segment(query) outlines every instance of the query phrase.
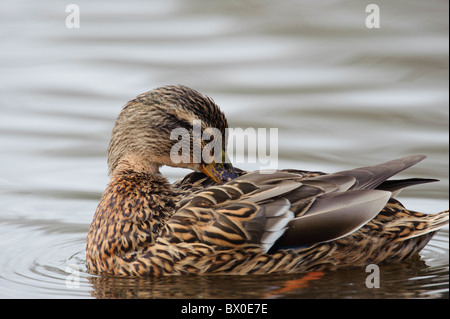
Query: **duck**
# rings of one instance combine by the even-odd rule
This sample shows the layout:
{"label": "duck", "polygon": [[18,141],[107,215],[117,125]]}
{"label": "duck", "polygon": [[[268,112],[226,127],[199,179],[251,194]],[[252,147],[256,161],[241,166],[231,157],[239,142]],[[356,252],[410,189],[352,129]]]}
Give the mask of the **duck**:
{"label": "duck", "polygon": [[[166,85],[139,95],[127,103],[120,112],[113,128],[107,154],[109,181],[99,203],[88,231],[86,243],[86,265],[89,273],[101,275],[124,276],[209,275],[217,274],[242,275],[302,273],[401,262],[418,253],[442,227],[448,225],[449,210],[431,214],[415,212],[404,207],[396,197],[404,187],[438,181],[426,178],[389,179],[395,175],[425,159],[425,155],[411,155],[376,165],[330,173],[292,169],[279,169],[271,171],[245,171],[233,166],[227,159],[226,139],[217,139],[215,156],[196,157],[194,144],[198,142],[201,148],[208,147],[208,141],[194,139],[195,122],[202,133],[212,127],[216,135],[226,136],[228,125],[226,116],[211,98],[183,85]],[[159,170],[165,165],[189,169],[193,171],[177,182],[171,183]],[[188,140],[183,142],[184,150],[180,147],[180,136],[174,138],[173,131],[178,129],[189,133]],[[184,153],[181,161],[177,155]]]}

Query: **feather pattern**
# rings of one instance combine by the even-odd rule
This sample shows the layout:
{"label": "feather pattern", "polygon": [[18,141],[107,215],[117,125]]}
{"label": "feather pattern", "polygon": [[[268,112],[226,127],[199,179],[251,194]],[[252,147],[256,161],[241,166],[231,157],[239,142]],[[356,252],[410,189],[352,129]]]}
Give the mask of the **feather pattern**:
{"label": "feather pattern", "polygon": [[303,272],[314,270],[361,266],[366,264],[401,261],[420,251],[439,229],[448,224],[448,210],[437,214],[423,214],[406,209],[398,200],[393,198],[402,188],[435,181],[417,178],[394,180],[388,179],[424,159],[422,155],[408,156],[377,165],[342,171],[331,174],[290,169],[277,171],[272,174],[232,170],[238,177],[221,185],[202,173],[201,166],[179,163],[195,171],[172,185],[159,173],[158,166],[170,164],[167,151],[170,147],[166,128],[188,125],[190,120],[198,119],[222,130],[227,127],[226,119],[212,100],[188,88],[180,86],[168,86],[141,95],[127,104],[116,122],[108,152],[111,180],[101,198],[88,233],[86,252],[88,270],[93,273],[126,276],[154,276],[180,274],[257,274]]}

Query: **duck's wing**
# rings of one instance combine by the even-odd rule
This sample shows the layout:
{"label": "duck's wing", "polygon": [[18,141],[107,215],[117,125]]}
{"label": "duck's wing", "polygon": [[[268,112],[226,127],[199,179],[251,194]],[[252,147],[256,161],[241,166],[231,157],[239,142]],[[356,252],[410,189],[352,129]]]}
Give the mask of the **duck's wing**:
{"label": "duck's wing", "polygon": [[169,242],[195,242],[223,248],[231,248],[246,244],[257,244],[265,251],[277,248],[295,247],[333,240],[343,237],[355,231],[374,218],[387,203],[392,194],[389,190],[373,189],[382,185],[386,179],[424,158],[413,156],[381,164],[376,166],[360,168],[327,175],[314,174],[314,176],[294,171],[278,171],[273,174],[267,174],[256,172],[245,174],[224,185],[212,186],[196,192],[179,202],[178,209],[167,224],[163,235]]}
{"label": "duck's wing", "polygon": [[[208,187],[204,190],[198,191],[180,201],[178,209],[165,226],[162,236],[171,243],[185,242],[190,243],[200,243],[225,248],[231,248],[246,244],[260,244],[269,240],[273,242],[283,234],[289,222],[294,218],[294,214],[290,211],[291,203],[281,196],[303,186],[296,179],[302,177],[297,174],[293,174],[279,171],[273,174],[250,173],[224,185],[217,185]],[[316,194],[321,194],[321,190],[317,189]],[[306,191],[304,196],[311,196]]]}
{"label": "duck's wing", "polygon": [[[333,183],[336,187],[335,192],[351,189],[376,189],[385,190],[393,192],[409,186],[438,181],[435,179],[413,178],[396,180],[387,180],[391,177],[421,161],[427,157],[423,155],[413,155],[389,161],[378,165],[358,168],[339,172],[331,174],[322,174],[318,172],[319,176],[311,178],[308,175],[303,182],[311,184],[313,182],[320,187],[320,183],[327,184],[329,188]],[[286,170],[293,173],[298,172],[303,175],[304,171]]]}
{"label": "duck's wing", "polygon": [[435,179],[423,179],[417,178],[397,180],[386,180],[389,178],[408,168],[427,157],[422,155],[414,155],[397,159],[373,166],[358,168],[321,176],[301,181],[305,185],[328,185],[325,194],[316,198],[313,204],[306,210],[297,212],[296,217],[291,221],[288,229],[277,243],[276,247],[288,247],[311,244],[333,240],[344,237],[354,232],[376,216],[385,206],[389,199],[405,187],[436,181]]}

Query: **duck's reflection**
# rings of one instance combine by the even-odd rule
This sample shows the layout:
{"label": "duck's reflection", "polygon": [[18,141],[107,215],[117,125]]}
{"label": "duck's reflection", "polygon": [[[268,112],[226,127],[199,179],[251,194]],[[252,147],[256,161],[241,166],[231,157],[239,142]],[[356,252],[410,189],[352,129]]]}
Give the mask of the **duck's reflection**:
{"label": "duck's reflection", "polygon": [[[91,295],[97,298],[190,298],[201,299],[213,298],[267,298],[271,291],[277,291],[287,285],[290,280],[301,280],[305,277],[304,285],[295,288],[308,288],[308,278],[320,279],[321,276],[312,277],[308,274],[299,274],[295,275],[264,275],[242,276],[181,276],[151,277],[133,277],[129,278],[102,276],[88,278],[93,288]],[[272,297],[279,297],[278,293]]]}
{"label": "duck's reflection", "polygon": [[367,288],[366,283],[367,273],[365,267],[344,270],[323,272],[312,272],[300,274],[280,275],[218,276],[213,275],[203,276],[127,277],[97,276],[88,276],[92,289],[90,293],[94,298],[109,299],[211,299],[224,298],[228,299],[293,298],[385,298],[391,296],[406,298],[425,298],[429,296],[436,296],[433,289],[425,284],[433,277],[442,275],[446,270],[441,267],[428,267],[417,254],[407,262],[395,264],[380,266],[380,288]]}

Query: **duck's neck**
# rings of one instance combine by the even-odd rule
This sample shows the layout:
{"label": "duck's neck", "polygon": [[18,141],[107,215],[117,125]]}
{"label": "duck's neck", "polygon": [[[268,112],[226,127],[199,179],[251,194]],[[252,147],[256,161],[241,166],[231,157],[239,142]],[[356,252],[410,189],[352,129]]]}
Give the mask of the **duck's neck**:
{"label": "duck's neck", "polygon": [[[135,215],[140,220],[150,220],[156,224],[164,222],[172,213],[178,198],[178,192],[159,171],[159,165],[142,161],[138,157],[134,156],[125,158],[121,161],[111,176],[111,181],[108,188],[120,195],[129,207],[133,207],[132,215]],[[122,209],[120,207],[118,213],[121,213]]]}
{"label": "duck's neck", "polygon": [[122,233],[124,229],[135,228],[131,231],[140,232],[137,237],[146,242],[151,243],[155,240],[163,226],[173,213],[176,204],[180,196],[178,192],[159,171],[156,166],[146,165],[130,165],[130,162],[123,161],[112,174],[110,183],[103,194],[102,198],[97,210],[94,220],[101,224],[114,225],[115,229],[120,229],[119,238],[127,234]]}
{"label": "duck's neck", "polygon": [[130,169],[119,172],[121,174],[115,174],[112,178],[108,188],[120,198],[124,203],[126,209],[119,207],[117,213],[124,215],[128,214],[134,221],[151,221],[154,232],[158,229],[158,224],[164,224],[166,219],[170,217],[175,207],[179,195],[166,178],[157,171],[150,172],[135,171]]}
{"label": "duck's neck", "polygon": [[117,178],[124,174],[128,174],[129,172],[142,173],[147,174],[151,177],[155,176],[154,177],[158,179],[161,177],[163,178],[160,173],[159,170],[160,165],[146,160],[142,157],[135,154],[131,156],[124,156],[120,161],[117,166],[112,173],[111,176],[112,179]]}

